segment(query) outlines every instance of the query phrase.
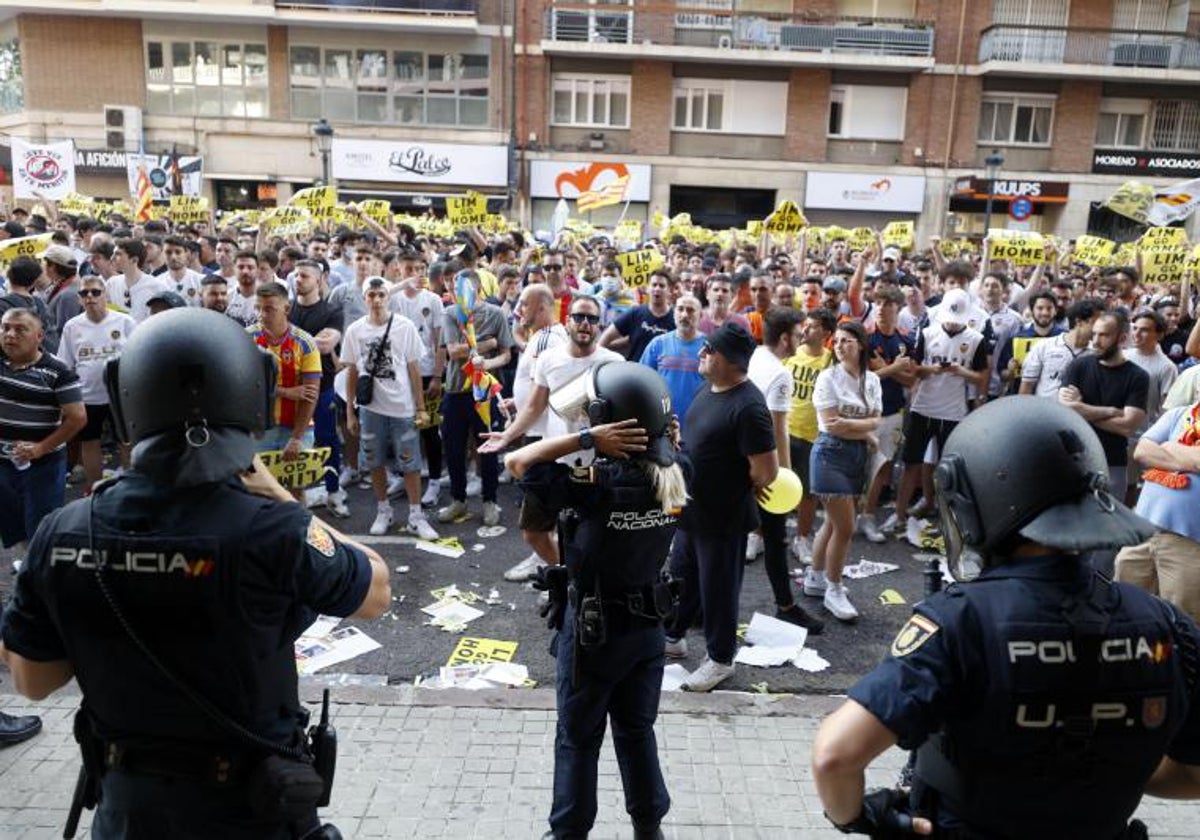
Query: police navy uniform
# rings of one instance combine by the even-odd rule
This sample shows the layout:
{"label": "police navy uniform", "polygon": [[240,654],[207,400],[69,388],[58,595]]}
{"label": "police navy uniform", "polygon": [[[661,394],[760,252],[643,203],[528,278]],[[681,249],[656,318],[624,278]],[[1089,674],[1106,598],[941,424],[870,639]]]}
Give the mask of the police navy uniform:
{"label": "police navy uniform", "polygon": [[364,553],[339,542],[301,506],[253,496],[236,480],[170,490],[135,472],[96,493],[89,540],[89,500],[79,500],[48,516],[32,543],[2,624],[4,644],[31,661],[71,660],[93,731],[105,750],[105,766],[93,838],[191,837],[254,838],[291,837],[290,829],[252,818],[244,785],[249,768],[261,757],[203,714],[168,681],[133,644],[96,582],[95,557],[103,552],[108,566],[104,579],[130,625],[172,672],[212,704],[254,733],[275,743],[297,746],[305,717],[300,705],[293,642],[319,613],[345,617],[364,602],[373,573]]}
{"label": "police navy uniform", "polygon": [[1021,557],[985,570],[974,583],[953,586],[921,603],[894,641],[890,655],[848,694],[892,731],[903,749],[918,749],[912,797],[914,813],[933,813],[939,836],[971,838],[1119,838],[1137,806],[1145,784],[1165,754],[1185,764],[1200,765],[1200,706],[1195,703],[1197,628],[1167,603],[1131,586],[1106,582],[1074,556]]}
{"label": "police navy uniform", "polygon": [[[549,825],[558,840],[585,838],[596,818],[597,763],[607,718],[611,718],[614,746],[620,766],[628,811],[636,828],[652,831],[669,810],[670,800],[661,771],[653,727],[658,709],[664,663],[664,635],[653,592],[676,528],[677,514],[664,512],[644,471],[633,461],[598,460],[588,467],[568,467],[557,462],[532,465],[520,483],[550,509],[572,508],[579,519],[561,548],[573,591],[562,625],[550,648],[556,659],[557,727],[555,745],[554,797]],[[579,598],[598,592],[602,601],[607,636],[602,644],[580,648],[574,619]],[[680,458],[680,465],[689,476],[688,464]]]}

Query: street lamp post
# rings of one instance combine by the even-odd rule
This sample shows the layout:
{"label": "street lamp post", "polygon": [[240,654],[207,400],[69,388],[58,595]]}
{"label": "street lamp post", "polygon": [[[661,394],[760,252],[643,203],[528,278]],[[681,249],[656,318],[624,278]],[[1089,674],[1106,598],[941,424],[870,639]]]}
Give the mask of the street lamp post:
{"label": "street lamp post", "polygon": [[990,228],[996,179],[1006,159],[998,150],[994,150],[985,159],[986,172],[988,181],[988,190],[986,202],[984,226],[984,239],[988,236]]}
{"label": "street lamp post", "polygon": [[321,156],[322,170],[322,184],[327,186],[330,182],[330,155],[334,130],[325,118],[321,118],[311,129],[316,141],[317,148]]}

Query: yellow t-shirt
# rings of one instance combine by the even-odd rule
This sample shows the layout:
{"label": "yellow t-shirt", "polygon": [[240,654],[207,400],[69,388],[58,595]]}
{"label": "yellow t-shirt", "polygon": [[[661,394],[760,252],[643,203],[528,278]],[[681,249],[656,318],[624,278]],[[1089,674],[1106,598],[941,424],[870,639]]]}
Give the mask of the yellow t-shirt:
{"label": "yellow t-shirt", "polygon": [[496,297],[499,287],[498,280],[495,274],[485,268],[476,268],[476,272],[480,278],[480,293],[482,298]]}
{"label": "yellow t-shirt", "polygon": [[811,356],[805,348],[801,346],[793,356],[783,360],[783,364],[792,377],[792,407],[789,414],[788,427],[789,436],[808,441],[814,441],[818,433],[817,413],[812,401],[813,392],[818,374],[832,363],[832,352],[824,348],[819,356]]}

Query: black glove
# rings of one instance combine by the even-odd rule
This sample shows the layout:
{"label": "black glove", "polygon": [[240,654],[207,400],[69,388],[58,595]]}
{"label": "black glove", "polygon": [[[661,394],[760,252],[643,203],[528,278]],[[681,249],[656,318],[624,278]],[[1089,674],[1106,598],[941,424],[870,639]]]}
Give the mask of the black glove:
{"label": "black glove", "polygon": [[894,789],[879,789],[864,795],[862,811],[854,821],[843,825],[833,824],[840,831],[846,834],[855,833],[868,835],[875,840],[897,840],[911,837],[913,824],[912,816],[907,812],[908,796],[904,792]]}
{"label": "black glove", "polygon": [[547,628],[557,630],[562,628],[566,608],[568,601],[568,583],[569,577],[567,569],[562,566],[543,565],[538,567],[537,574],[532,584],[534,589],[547,592],[549,596],[548,601],[539,609],[540,617],[547,619]]}

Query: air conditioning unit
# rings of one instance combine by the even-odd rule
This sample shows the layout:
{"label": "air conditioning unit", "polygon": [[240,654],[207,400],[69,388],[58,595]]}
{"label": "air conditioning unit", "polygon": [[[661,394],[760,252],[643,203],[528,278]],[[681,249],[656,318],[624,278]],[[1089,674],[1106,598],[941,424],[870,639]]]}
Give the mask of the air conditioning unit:
{"label": "air conditioning unit", "polygon": [[106,148],[111,150],[138,151],[142,146],[142,110],[135,106],[105,105],[103,109],[103,116]]}
{"label": "air conditioning unit", "polygon": [[717,44],[718,48],[723,49],[731,49],[733,45],[732,36],[728,34],[724,34],[719,36]]}

